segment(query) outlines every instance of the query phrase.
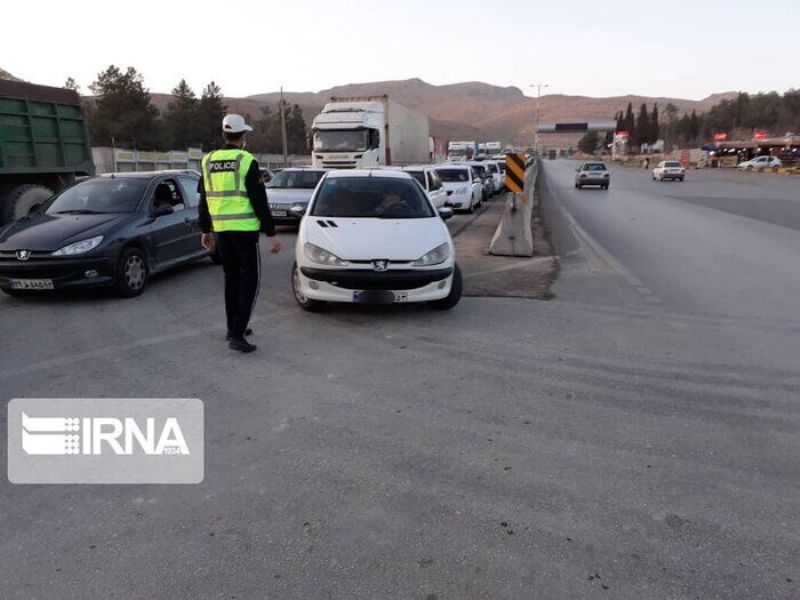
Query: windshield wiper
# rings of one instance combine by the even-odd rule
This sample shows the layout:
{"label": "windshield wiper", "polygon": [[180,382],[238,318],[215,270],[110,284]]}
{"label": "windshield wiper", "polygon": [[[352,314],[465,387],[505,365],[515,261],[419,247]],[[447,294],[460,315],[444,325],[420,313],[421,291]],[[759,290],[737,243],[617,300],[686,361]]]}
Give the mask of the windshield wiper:
{"label": "windshield wiper", "polygon": [[104,214],[100,211],[98,211],[87,209],[72,209],[74,210],[57,211],[52,214]]}

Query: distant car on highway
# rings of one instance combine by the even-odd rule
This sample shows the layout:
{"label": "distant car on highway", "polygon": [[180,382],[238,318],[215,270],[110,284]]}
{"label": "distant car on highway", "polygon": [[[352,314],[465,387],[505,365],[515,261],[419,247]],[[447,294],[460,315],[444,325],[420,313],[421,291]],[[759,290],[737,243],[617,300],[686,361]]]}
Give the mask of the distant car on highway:
{"label": "distant car on highway", "polygon": [[369,304],[387,304],[413,302],[427,302],[435,309],[453,308],[460,300],[462,283],[450,234],[443,220],[453,216],[452,208],[442,208],[437,210],[410,174],[400,171],[358,170],[339,170],[326,173],[315,192],[306,215],[302,220],[298,234],[292,278],[292,289],[298,305],[304,310],[317,312],[329,302]]}
{"label": "distant car on highway", "polygon": [[494,182],[494,194],[500,193],[503,189],[505,176],[503,171],[501,171],[499,161],[491,160],[486,160],[484,163],[489,172],[493,178]]}
{"label": "distant car on highway", "polygon": [[779,158],[771,156],[760,156],[755,158],[738,164],[736,168],[745,169],[772,168],[782,166],[782,162]]}
{"label": "distant car on highway", "polygon": [[302,168],[285,168],[275,174],[270,182],[266,184],[267,195],[271,213],[277,224],[298,225],[300,220],[295,215],[298,211],[290,212],[292,208],[299,207],[306,208],[317,185],[327,170],[322,169]]}
{"label": "distant car on highway", "polygon": [[682,182],[685,178],[685,170],[682,164],[678,161],[661,161],[652,171],[652,177],[653,181],[678,180]]}
{"label": "distant car on highway", "polygon": [[152,275],[183,263],[210,255],[200,244],[198,176],[195,171],[162,171],[158,172],[114,174],[85,179],[61,191],[31,213],[0,231],[0,289],[11,296],[39,290],[100,287],[112,287],[119,296],[132,297],[141,293]]}
{"label": "distant car on highway", "polygon": [[447,193],[441,180],[433,167],[429,165],[413,166],[404,167],[403,171],[409,173],[412,177],[418,181],[423,188],[436,209],[444,207],[447,200]]}
{"label": "distant car on highway", "polygon": [[610,182],[610,174],[606,165],[601,162],[584,162],[576,169],[575,188],[580,189],[587,185],[594,186],[598,186],[602,189],[608,189]]}
{"label": "distant car on highway", "polygon": [[468,163],[473,169],[482,183],[482,200],[487,200],[493,196],[495,192],[495,180],[488,168],[487,163],[483,161],[473,161]]}
{"label": "distant car on highway", "polygon": [[437,165],[435,169],[443,184],[447,195],[446,205],[457,209],[472,212],[475,206],[480,205],[482,201],[483,185],[482,181],[469,164],[449,164]]}

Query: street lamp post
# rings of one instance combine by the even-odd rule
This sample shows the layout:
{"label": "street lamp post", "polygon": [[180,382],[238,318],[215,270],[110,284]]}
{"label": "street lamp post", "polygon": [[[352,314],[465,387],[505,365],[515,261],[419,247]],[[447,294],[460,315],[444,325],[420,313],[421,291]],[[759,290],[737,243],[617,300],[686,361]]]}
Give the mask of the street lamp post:
{"label": "street lamp post", "polygon": [[538,156],[539,150],[539,131],[538,133],[540,118],[540,107],[541,89],[549,87],[548,84],[532,84],[529,86],[537,88],[537,103],[536,108],[535,131],[534,151]]}

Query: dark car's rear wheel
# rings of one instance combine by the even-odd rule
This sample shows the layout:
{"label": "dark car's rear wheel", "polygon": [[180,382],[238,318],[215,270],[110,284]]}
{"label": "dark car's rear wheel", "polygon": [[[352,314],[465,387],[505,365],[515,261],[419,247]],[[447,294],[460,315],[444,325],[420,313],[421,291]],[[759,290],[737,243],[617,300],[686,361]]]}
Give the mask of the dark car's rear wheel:
{"label": "dark car's rear wheel", "polygon": [[456,306],[461,299],[463,285],[461,271],[456,263],[454,270],[450,291],[447,297],[442,299],[429,302],[429,306],[438,310],[447,310]]}
{"label": "dark car's rear wheel", "polygon": [[137,248],[127,248],[121,255],[118,263],[115,282],[115,290],[118,295],[124,297],[134,297],[142,293],[147,283],[148,273],[146,258],[142,251]]}
{"label": "dark car's rear wheel", "polygon": [[294,263],[292,271],[292,288],[294,297],[298,305],[304,310],[310,312],[321,312],[326,306],[325,302],[308,298],[303,294],[300,282],[299,270],[296,263]]}

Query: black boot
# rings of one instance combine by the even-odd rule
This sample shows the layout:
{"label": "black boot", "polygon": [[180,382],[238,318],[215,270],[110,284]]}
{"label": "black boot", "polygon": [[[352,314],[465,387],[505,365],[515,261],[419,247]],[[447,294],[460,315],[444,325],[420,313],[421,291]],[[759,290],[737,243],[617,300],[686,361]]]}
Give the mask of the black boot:
{"label": "black boot", "polygon": [[257,348],[257,346],[248,342],[244,338],[239,340],[231,339],[228,344],[229,348],[243,353],[249,353],[255,351]]}

